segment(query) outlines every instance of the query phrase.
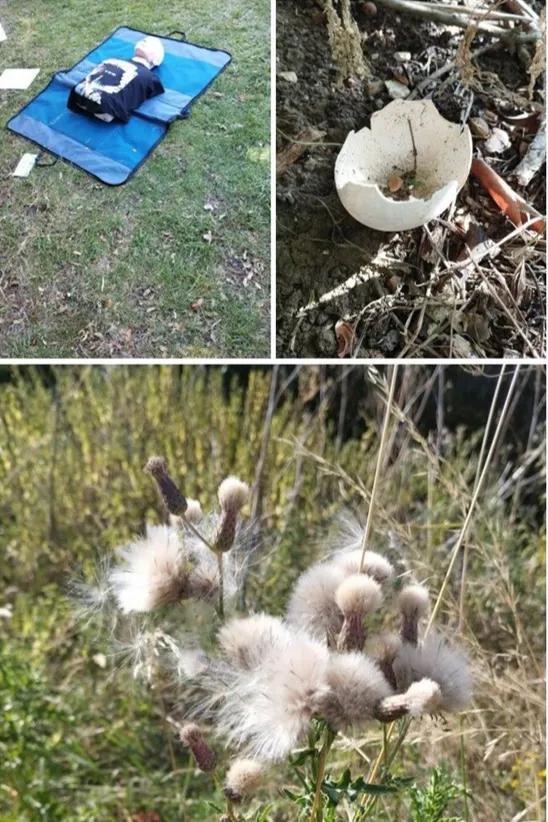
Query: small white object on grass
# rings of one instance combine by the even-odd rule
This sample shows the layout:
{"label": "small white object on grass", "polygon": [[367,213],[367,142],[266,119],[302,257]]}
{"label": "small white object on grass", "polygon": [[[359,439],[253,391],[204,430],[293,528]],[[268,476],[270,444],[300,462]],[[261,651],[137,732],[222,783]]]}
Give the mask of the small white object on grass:
{"label": "small white object on grass", "polygon": [[0,24],[0,42],[5,41],[7,38],[7,36],[3,27],[1,23]]}
{"label": "small white object on grass", "polygon": [[30,86],[38,74],[41,69],[5,69],[0,76],[0,89],[8,89],[25,90]]}
{"label": "small white object on grass", "polygon": [[28,177],[35,165],[38,155],[30,153],[26,153],[20,158],[19,162],[12,175],[12,176],[17,177]]}

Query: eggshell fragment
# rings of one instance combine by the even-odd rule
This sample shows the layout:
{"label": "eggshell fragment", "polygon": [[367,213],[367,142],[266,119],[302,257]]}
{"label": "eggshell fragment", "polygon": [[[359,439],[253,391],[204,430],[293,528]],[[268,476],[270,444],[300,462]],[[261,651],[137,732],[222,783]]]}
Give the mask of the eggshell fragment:
{"label": "eggshell fragment", "polygon": [[[335,163],[335,184],[342,203],[348,212],[362,224],[381,231],[397,231],[411,229],[422,225],[443,212],[454,200],[468,177],[472,159],[472,139],[469,129],[448,121],[440,115],[431,100],[415,101],[395,100],[371,116],[371,127],[349,132]],[[383,193],[391,177],[409,175],[414,169],[413,140],[416,148],[416,181],[421,182],[412,189],[422,196],[411,195],[406,199],[392,199]]]}

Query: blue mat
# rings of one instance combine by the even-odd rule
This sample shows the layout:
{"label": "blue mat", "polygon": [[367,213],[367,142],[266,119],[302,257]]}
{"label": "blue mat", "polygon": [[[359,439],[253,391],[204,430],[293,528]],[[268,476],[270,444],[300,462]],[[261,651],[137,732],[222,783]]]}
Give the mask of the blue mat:
{"label": "blue mat", "polygon": [[230,61],[232,57],[225,51],[206,48],[170,37],[160,37],[165,50],[165,62],[156,70],[166,92],[144,102],[133,114],[128,123],[105,123],[71,111],[66,107],[70,89],[81,81],[93,68],[107,58],[117,57],[131,59],[135,43],[149,33],[121,26],[70,70],[55,74],[49,84],[6,124],[10,130],[27,138],[54,154],[66,159],[106,184],[119,185],[127,181],[164,137],[171,122],[188,116],[192,104],[209,86]]}

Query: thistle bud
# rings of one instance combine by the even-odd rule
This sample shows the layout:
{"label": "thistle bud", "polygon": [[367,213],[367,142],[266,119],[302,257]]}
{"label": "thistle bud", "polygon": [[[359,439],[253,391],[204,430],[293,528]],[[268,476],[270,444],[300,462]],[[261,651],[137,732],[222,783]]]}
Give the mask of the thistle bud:
{"label": "thistle bud", "polygon": [[220,485],[218,491],[218,496],[219,502],[223,511],[228,510],[240,511],[244,506],[248,500],[249,496],[249,486],[234,476],[228,476]]}
{"label": "thistle bud", "polygon": [[215,551],[224,552],[230,551],[234,543],[239,512],[247,502],[249,495],[249,486],[233,476],[229,476],[219,485],[218,496],[222,511],[220,524],[214,542]]}
{"label": "thistle bud", "polygon": [[217,760],[216,755],[208,745],[199,727],[193,723],[187,723],[180,729],[180,738],[183,745],[191,750],[197,765],[199,769],[205,772],[213,771],[215,769]]}
{"label": "thistle bud", "polygon": [[429,597],[427,589],[423,585],[413,584],[404,587],[401,591],[398,598],[398,604],[402,619],[400,633],[402,641],[406,642],[412,645],[416,646],[418,641],[418,621],[427,613],[429,605]]}
{"label": "thistle bud", "polygon": [[241,758],[234,761],[228,771],[226,778],[224,791],[227,798],[231,801],[237,803],[254,792],[261,783],[263,775],[263,767],[260,762],[252,759],[245,759]]}
{"label": "thistle bud", "polygon": [[166,461],[163,457],[153,456],[147,462],[144,470],[153,477],[157,485],[161,497],[169,513],[176,516],[182,516],[187,511],[187,502],[184,496],[168,474]]}

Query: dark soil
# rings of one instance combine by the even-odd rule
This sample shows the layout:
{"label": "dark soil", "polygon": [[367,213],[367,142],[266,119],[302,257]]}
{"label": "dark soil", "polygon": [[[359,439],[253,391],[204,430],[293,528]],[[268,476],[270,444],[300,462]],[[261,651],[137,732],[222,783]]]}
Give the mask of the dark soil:
{"label": "dark soil", "polygon": [[[451,350],[456,327],[473,355],[501,356],[513,352],[531,354],[496,301],[492,307],[468,285],[465,308],[468,313],[482,317],[481,329],[454,326],[452,318],[439,314],[417,323],[436,257],[428,254],[429,240],[423,228],[391,235],[359,225],[341,206],[334,185],[333,173],[336,156],[348,132],[369,124],[371,114],[392,101],[385,87],[378,82],[406,75],[411,89],[455,56],[464,31],[384,11],[379,5],[376,16],[367,18],[356,3],[354,14],[364,38],[364,50],[378,88],[370,95],[366,80],[354,78],[338,87],[322,11],[312,0],[277,0],[277,151],[283,150],[296,135],[310,127],[326,133],[277,179],[277,354],[283,357],[336,357],[335,323],[344,318],[355,326],[359,345],[355,355],[377,357],[414,356],[457,356],[462,348]],[[462,122],[464,116],[491,117],[490,122],[503,129],[502,114],[518,112],[529,77],[518,56],[505,49],[496,49],[479,58],[479,65],[493,80],[487,89],[469,91],[455,71],[416,97],[432,97],[441,114],[454,122]],[[456,216],[471,215],[488,237],[497,241],[513,228],[475,180],[470,179],[458,197]],[[528,299],[520,307],[520,320],[530,324],[530,341],[542,348],[543,309],[541,288],[529,283]],[[502,176],[520,160],[516,153],[517,135],[512,135],[512,146],[491,163]],[[458,256],[466,229],[455,228],[442,238],[444,252]],[[543,172],[531,182],[525,198],[543,213]],[[437,307],[449,298],[446,280],[435,299]],[[403,66],[392,55],[400,51],[411,52],[411,60]],[[473,42],[473,50],[492,41],[479,34]],[[296,72],[297,82],[280,77],[280,72]],[[435,220],[429,230],[439,228]]]}

